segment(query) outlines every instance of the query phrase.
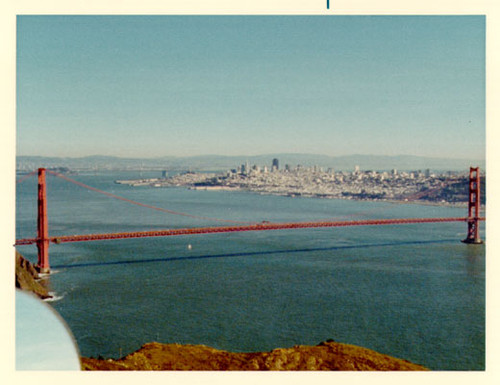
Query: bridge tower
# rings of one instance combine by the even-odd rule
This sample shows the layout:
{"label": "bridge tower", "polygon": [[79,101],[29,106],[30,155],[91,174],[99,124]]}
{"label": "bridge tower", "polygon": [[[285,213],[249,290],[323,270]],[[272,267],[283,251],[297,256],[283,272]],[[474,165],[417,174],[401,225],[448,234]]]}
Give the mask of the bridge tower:
{"label": "bridge tower", "polygon": [[48,225],[47,209],[46,188],[46,168],[38,168],[38,202],[37,237],[36,241],[38,252],[38,256],[37,269],[42,273],[50,273],[48,250],[49,248]]}
{"label": "bridge tower", "polygon": [[469,184],[469,190],[468,213],[468,231],[466,239],[463,240],[464,243],[477,244],[482,243],[479,233],[480,202],[480,176],[479,167],[470,167]]}

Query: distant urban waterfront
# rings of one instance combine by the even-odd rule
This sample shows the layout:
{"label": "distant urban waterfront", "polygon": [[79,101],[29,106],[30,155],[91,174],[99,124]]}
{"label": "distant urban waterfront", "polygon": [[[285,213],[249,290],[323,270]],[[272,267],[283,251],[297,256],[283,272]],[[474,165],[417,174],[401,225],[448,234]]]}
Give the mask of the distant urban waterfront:
{"label": "distant urban waterfront", "polygon": [[[485,370],[485,245],[466,245],[460,242],[466,235],[465,223],[431,223],[380,227],[286,230],[239,234],[221,234],[50,245],[52,273],[48,281],[56,299],[50,302],[68,323],[84,356],[118,357],[134,351],[147,342],[201,344],[232,351],[262,351],[302,344],[313,345],[328,339],[369,348],[438,370]],[[190,189],[181,184],[167,188],[150,188],[149,184],[135,186],[115,181],[169,179],[154,172],[100,172],[80,173],[71,177],[89,185],[135,201],[210,218],[222,218],[230,220],[286,222],[331,219],[356,219],[467,216],[465,207],[398,204],[381,200],[317,199],[314,194],[296,194],[294,199],[275,191],[276,195],[259,194],[239,188],[234,191],[196,189],[244,178],[241,169],[223,175],[205,175],[206,180]],[[217,225],[211,221],[171,215],[113,200],[56,178],[49,178],[48,183],[49,232],[52,236]],[[17,238],[32,237],[36,232],[36,179],[32,178],[17,186]],[[259,174],[279,178],[301,170],[259,170]],[[343,178],[368,182],[373,176],[361,170],[356,170]],[[18,250],[32,261],[36,261],[35,247],[22,246]],[[342,173],[323,170],[324,174],[336,179]],[[172,178],[191,178],[195,174],[185,173]],[[432,177],[422,175],[414,174],[413,179]],[[255,177],[248,171],[247,180]]]}
{"label": "distant urban waterfront", "polygon": [[[468,172],[433,172],[429,169],[413,171],[399,171],[393,168],[390,172],[384,171],[366,171],[355,165],[353,172],[336,172],[331,168],[325,169],[319,166],[305,167],[299,165],[293,168],[287,164],[282,171],[279,167],[279,159],[274,158],[271,167],[245,164],[224,173],[198,173],[189,171],[169,176],[167,171],[163,171],[161,177],[126,180],[117,180],[116,183],[134,186],[168,187],[181,186],[193,189],[218,190],[239,190],[276,195],[326,198],[409,202],[465,205],[468,201]],[[483,179],[481,203],[485,202]]]}

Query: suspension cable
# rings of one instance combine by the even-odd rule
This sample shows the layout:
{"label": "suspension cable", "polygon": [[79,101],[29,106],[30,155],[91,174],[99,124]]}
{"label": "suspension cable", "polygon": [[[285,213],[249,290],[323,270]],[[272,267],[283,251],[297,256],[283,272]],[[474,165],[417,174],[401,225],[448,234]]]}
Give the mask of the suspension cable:
{"label": "suspension cable", "polygon": [[37,172],[39,171],[35,170],[33,171],[17,180],[16,179],[16,184],[18,184],[22,182],[32,176],[37,174]]}
{"label": "suspension cable", "polygon": [[142,203],[128,199],[87,185],[72,179],[61,174],[50,170],[46,170],[51,174],[67,181],[75,184],[81,187],[100,193],[104,195],[136,205],[163,212],[175,215],[178,215],[198,219],[216,221],[232,223],[247,224],[252,224],[257,222],[230,220],[199,216],[181,212],[178,212]]}

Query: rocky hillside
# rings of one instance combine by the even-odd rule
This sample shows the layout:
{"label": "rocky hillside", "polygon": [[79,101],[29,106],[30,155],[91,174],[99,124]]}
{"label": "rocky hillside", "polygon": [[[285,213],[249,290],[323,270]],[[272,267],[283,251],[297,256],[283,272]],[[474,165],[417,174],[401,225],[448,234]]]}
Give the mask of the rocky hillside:
{"label": "rocky hillside", "polygon": [[351,345],[343,344],[329,340],[316,346],[295,346],[291,348],[280,348],[268,352],[246,353],[235,353],[219,350],[201,345],[159,344],[155,342],[146,344],[137,351],[118,360],[106,359],[82,358],[82,370],[92,370],[188,370],[251,371],[249,370],[272,371],[286,370],[291,371],[322,370],[335,371],[423,371],[428,369],[405,360],[395,358],[367,349]]}
{"label": "rocky hillside", "polygon": [[43,299],[52,297],[50,296],[47,289],[42,285],[40,281],[40,277],[36,269],[31,262],[27,260],[20,254],[16,251],[15,255],[16,261],[15,267],[16,287],[23,290],[30,291],[37,295],[39,297]]}

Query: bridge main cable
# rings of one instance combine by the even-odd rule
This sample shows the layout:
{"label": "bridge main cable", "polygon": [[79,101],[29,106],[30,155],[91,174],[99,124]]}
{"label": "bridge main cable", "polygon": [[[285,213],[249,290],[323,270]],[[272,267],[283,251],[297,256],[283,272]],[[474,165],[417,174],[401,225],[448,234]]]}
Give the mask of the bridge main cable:
{"label": "bridge main cable", "polygon": [[17,180],[16,179],[16,184],[19,184],[30,177],[36,175],[38,172],[38,170],[35,170],[25,175]]}
{"label": "bridge main cable", "polygon": [[187,213],[179,212],[142,203],[128,199],[87,185],[81,182],[74,180],[59,173],[50,170],[46,170],[51,174],[70,182],[85,188],[119,200],[125,201],[125,202],[143,207],[171,214],[176,215],[184,216],[192,218],[206,220],[223,222],[239,224],[255,224],[255,221],[240,221],[199,216]]}
{"label": "bridge main cable", "polygon": [[[74,235],[54,237],[49,238],[50,242],[58,244],[59,243],[91,241],[120,239],[150,237],[187,235],[217,233],[275,230],[295,229],[304,228],[339,227],[378,225],[394,225],[422,223],[455,222],[467,222],[473,219],[466,217],[456,217],[454,218],[421,218],[387,219],[360,220],[350,221],[329,221],[307,222],[277,223],[261,223],[243,226],[230,226],[189,228],[171,229],[133,232],[115,233]],[[36,237],[29,239],[20,239],[16,241],[16,245],[26,245],[36,243]],[[479,218],[481,221],[485,218]]]}

